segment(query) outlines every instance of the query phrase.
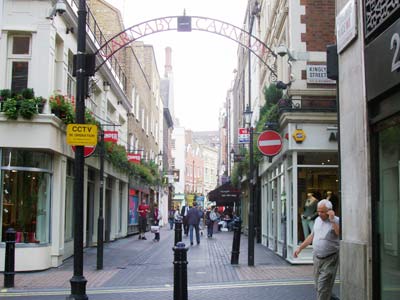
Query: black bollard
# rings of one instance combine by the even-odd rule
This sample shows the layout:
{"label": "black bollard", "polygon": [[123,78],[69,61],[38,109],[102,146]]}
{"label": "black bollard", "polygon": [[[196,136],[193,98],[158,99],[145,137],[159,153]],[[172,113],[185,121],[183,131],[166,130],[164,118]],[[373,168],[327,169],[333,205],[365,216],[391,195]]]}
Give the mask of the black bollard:
{"label": "black bollard", "polygon": [[6,245],[5,256],[4,277],[4,287],[6,288],[10,288],[14,287],[15,264],[15,243],[16,233],[14,229],[12,228],[8,228],[6,232]]}
{"label": "black bollard", "polygon": [[233,240],[231,256],[231,264],[238,264],[239,260],[240,247],[241,229],[241,224],[242,222],[240,218],[236,218],[233,225],[233,232],[234,230],[233,236]]}
{"label": "black bollard", "polygon": [[174,256],[174,263],[173,261],[174,267],[174,300],[188,300],[187,276],[187,253],[188,249],[183,242],[178,242],[174,248],[173,246]]}
{"label": "black bollard", "polygon": [[180,220],[175,220],[175,235],[174,246],[178,244],[177,243],[182,241],[182,221]]}

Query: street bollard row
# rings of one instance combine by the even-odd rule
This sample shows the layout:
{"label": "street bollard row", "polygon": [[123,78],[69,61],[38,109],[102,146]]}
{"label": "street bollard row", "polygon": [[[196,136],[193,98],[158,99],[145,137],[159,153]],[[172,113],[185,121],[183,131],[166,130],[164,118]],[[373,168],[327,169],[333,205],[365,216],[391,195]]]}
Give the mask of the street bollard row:
{"label": "street bollard row", "polygon": [[234,231],[233,238],[232,248],[231,257],[231,264],[234,265],[238,264],[239,260],[240,247],[241,229],[241,224],[242,222],[240,218],[239,218],[234,221],[233,230]]}
{"label": "street bollard row", "polygon": [[187,274],[187,263],[188,265],[187,257],[187,253],[188,249],[183,242],[179,242],[173,247],[174,255],[174,288],[173,292],[174,296],[173,300],[188,300]]}
{"label": "street bollard row", "polygon": [[15,246],[16,232],[13,228],[9,228],[6,232],[6,247],[5,256],[4,277],[4,287],[6,288],[10,288],[14,287],[15,264]]}

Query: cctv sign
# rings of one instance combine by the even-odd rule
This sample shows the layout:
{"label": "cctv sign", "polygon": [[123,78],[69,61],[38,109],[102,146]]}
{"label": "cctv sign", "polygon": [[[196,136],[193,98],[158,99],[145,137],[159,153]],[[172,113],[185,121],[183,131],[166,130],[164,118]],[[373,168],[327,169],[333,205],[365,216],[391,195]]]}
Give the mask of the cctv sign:
{"label": "cctv sign", "polygon": [[97,125],[85,124],[68,124],[67,127],[67,144],[75,146],[93,146],[97,144],[98,138]]}

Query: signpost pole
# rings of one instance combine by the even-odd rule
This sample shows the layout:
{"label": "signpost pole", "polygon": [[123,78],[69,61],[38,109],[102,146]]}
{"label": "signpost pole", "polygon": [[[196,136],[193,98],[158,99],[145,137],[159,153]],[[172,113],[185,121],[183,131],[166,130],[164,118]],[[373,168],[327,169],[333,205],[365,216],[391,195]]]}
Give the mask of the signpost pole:
{"label": "signpost pole", "polygon": [[97,245],[97,269],[99,270],[103,269],[103,240],[104,240],[103,236],[104,226],[103,207],[103,203],[104,181],[104,133],[103,129],[100,129],[100,146],[99,150],[100,150],[99,156],[100,160],[100,185],[99,208],[98,222]]}
{"label": "signpost pole", "polygon": [[[87,281],[83,275],[83,220],[84,205],[83,201],[84,168],[84,146],[76,146],[75,160],[74,201],[74,253],[73,276],[70,280],[71,286],[71,294],[68,299],[84,300],[88,299],[86,292],[86,285]],[[76,124],[85,124],[85,118],[84,114],[85,110],[85,97],[86,69],[85,65],[86,47],[86,18],[87,14],[86,5],[86,0],[79,0],[78,17],[77,57],[76,69],[77,83],[76,100]]]}

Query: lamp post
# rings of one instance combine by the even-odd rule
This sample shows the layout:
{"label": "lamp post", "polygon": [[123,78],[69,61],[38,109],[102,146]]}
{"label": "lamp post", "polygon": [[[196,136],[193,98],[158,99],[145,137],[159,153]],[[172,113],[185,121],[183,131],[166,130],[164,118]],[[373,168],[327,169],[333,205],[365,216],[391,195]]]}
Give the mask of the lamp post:
{"label": "lamp post", "polygon": [[248,226],[248,266],[254,266],[254,204],[253,181],[253,128],[251,125],[252,112],[249,105],[247,105],[246,110],[242,113],[244,114],[245,122],[249,129],[249,133],[250,137],[249,142],[249,205]]}
{"label": "lamp post", "polygon": [[[74,208],[75,212],[74,219],[74,255],[73,276],[70,280],[71,288],[71,294],[68,299],[84,300],[88,299],[86,292],[86,285],[87,281],[83,275],[83,223],[84,199],[83,195],[84,173],[84,146],[77,146],[75,153],[75,169],[74,192]],[[86,0],[80,0],[78,11],[78,27],[76,63],[76,76],[77,80],[76,101],[76,124],[85,124],[85,105],[84,101],[85,99],[86,69],[86,18],[87,14],[86,5]]]}
{"label": "lamp post", "polygon": [[103,234],[104,228],[103,205],[104,180],[104,131],[101,127],[100,136],[100,146],[99,150],[100,162],[100,184],[99,207],[98,224],[97,245],[97,270],[103,269],[103,241],[104,239]]}
{"label": "lamp post", "polygon": [[229,176],[231,179],[232,173],[232,165],[234,161],[235,153],[234,149],[232,148],[230,152],[230,156],[229,171]]}

